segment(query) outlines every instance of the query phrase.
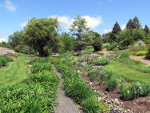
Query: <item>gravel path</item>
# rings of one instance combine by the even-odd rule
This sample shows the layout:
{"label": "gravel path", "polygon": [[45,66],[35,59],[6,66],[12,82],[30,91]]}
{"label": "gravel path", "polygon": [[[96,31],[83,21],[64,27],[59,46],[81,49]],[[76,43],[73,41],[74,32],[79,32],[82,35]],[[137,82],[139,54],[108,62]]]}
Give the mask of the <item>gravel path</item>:
{"label": "gravel path", "polygon": [[0,55],[4,55],[10,53],[14,53],[14,51],[7,48],[0,47]]}
{"label": "gravel path", "polygon": [[63,88],[63,82],[62,75],[58,72],[55,70],[55,72],[59,78],[60,80],[58,91],[58,97],[57,101],[58,105],[56,109],[55,108],[55,113],[83,113],[81,111],[73,101],[74,100],[70,100],[72,99],[68,97],[65,95],[65,92]]}

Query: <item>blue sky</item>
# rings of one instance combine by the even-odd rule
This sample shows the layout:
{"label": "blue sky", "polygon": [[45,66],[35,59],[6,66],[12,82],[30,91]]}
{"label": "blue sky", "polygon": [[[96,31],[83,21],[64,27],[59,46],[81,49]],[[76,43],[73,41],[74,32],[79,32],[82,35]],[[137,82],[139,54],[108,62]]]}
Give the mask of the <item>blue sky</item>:
{"label": "blue sky", "polygon": [[141,21],[142,25],[146,24],[150,26],[150,17],[149,13],[150,9],[150,0],[0,0],[0,41],[3,40],[7,40],[8,36],[14,32],[23,29],[23,28],[28,20],[29,19],[33,17],[41,18],[46,17],[58,17],[59,20],[62,24],[62,31],[67,31],[75,16],[80,13],[80,15],[84,17],[88,22],[88,26],[92,28],[94,30],[102,34],[103,33],[111,30],[115,22],[117,21],[119,22],[121,27],[127,23],[129,19],[129,18],[133,18],[134,16],[138,16]]}

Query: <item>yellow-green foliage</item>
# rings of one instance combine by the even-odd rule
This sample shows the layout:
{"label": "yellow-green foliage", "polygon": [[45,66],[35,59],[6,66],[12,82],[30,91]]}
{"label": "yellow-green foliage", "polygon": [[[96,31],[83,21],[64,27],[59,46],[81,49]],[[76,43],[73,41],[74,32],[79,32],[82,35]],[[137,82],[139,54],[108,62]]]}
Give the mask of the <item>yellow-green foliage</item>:
{"label": "yellow-green foliage", "polygon": [[136,55],[139,56],[143,56],[148,54],[148,51],[143,51],[145,50],[136,52]]}

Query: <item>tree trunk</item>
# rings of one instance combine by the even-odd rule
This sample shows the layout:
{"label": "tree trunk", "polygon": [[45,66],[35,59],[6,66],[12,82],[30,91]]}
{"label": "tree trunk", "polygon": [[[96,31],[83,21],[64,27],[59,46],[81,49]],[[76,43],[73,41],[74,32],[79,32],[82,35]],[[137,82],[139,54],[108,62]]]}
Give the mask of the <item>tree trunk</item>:
{"label": "tree trunk", "polygon": [[47,57],[48,56],[44,51],[43,47],[41,47],[40,49],[39,47],[38,53],[39,51],[39,56],[42,57]]}

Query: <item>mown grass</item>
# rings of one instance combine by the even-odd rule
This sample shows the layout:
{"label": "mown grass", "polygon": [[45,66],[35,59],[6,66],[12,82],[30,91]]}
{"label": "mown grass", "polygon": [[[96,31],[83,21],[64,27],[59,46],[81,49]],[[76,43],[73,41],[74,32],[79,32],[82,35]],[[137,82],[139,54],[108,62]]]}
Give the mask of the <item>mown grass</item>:
{"label": "mown grass", "polygon": [[17,53],[18,57],[17,59],[14,59],[14,61],[9,63],[7,67],[0,68],[0,88],[2,88],[8,85],[10,85],[20,81],[24,79],[25,79],[28,74],[28,69],[27,62],[28,56],[22,54],[18,54]]}
{"label": "mown grass", "polygon": [[118,62],[122,63],[128,66],[128,68],[133,68],[131,69],[135,70],[145,73],[149,73],[150,76],[150,66],[147,65],[142,63],[142,62],[130,59],[131,58],[116,58],[115,60]]}
{"label": "mown grass", "polygon": [[108,71],[112,71],[112,72],[117,74],[118,75],[123,76],[126,80],[131,81],[147,82],[150,82],[150,75],[148,73],[144,73],[133,69],[128,67],[126,64],[121,63],[114,61],[110,61],[112,62],[108,65],[103,67],[103,69],[107,70]]}

